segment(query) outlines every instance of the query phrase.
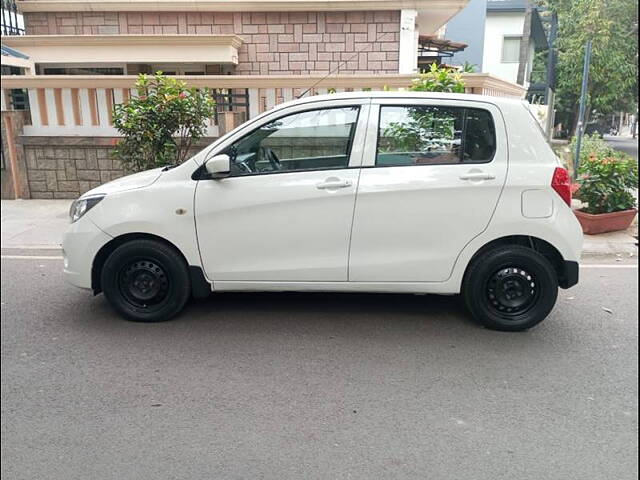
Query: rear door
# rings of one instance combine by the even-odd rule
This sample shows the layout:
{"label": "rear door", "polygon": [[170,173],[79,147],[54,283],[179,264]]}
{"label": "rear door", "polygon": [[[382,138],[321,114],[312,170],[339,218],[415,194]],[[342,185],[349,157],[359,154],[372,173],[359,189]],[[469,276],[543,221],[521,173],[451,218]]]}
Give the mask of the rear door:
{"label": "rear door", "polygon": [[467,243],[488,227],[506,179],[508,158],[505,128],[499,109],[493,105],[481,102],[448,100],[379,99],[373,101],[357,197],[350,253],[349,280],[365,282],[441,282],[449,278],[457,257]]}

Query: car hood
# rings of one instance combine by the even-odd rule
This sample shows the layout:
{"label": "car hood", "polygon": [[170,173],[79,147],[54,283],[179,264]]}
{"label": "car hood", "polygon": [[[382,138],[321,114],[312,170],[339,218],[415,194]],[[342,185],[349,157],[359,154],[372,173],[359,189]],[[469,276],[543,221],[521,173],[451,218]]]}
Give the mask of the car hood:
{"label": "car hood", "polygon": [[85,194],[86,195],[106,194],[126,191],[146,187],[154,183],[162,174],[164,167],[160,167],[152,170],[148,170],[122,177],[99,186]]}

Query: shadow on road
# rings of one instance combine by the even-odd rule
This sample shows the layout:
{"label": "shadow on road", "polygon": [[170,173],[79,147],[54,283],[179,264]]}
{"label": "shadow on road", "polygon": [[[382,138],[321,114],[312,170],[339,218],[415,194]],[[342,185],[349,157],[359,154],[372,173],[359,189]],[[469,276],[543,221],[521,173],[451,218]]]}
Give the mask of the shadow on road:
{"label": "shadow on road", "polygon": [[[164,324],[180,324],[193,326],[204,323],[227,322],[258,323],[271,322],[272,326],[293,323],[300,325],[311,322],[316,325],[320,322],[326,324],[352,322],[366,322],[374,324],[389,322],[432,323],[449,322],[461,322],[476,328],[458,296],[387,294],[321,293],[295,293],[291,292],[265,293],[251,293],[225,293],[213,294],[207,299],[191,300],[179,316]],[[103,295],[92,299],[92,306],[98,318],[110,317],[119,322],[123,320],[111,309]]]}
{"label": "shadow on road", "polygon": [[213,310],[217,312],[265,315],[282,314],[314,315],[318,313],[363,316],[402,315],[419,315],[422,319],[427,314],[450,314],[452,309],[456,309],[460,303],[458,296],[452,296],[389,294],[320,293],[297,293],[293,292],[265,293],[255,293],[226,293],[214,294],[207,299],[192,302],[192,311],[199,312],[205,315]]}

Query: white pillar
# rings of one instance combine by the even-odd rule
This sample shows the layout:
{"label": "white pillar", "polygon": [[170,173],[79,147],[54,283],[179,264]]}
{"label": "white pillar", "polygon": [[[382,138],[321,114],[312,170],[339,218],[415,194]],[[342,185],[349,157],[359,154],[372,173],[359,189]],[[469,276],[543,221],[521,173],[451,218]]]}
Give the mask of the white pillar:
{"label": "white pillar", "polygon": [[417,10],[413,9],[401,9],[400,32],[399,59],[399,74],[415,73],[417,69],[417,48],[418,32],[416,29]]}

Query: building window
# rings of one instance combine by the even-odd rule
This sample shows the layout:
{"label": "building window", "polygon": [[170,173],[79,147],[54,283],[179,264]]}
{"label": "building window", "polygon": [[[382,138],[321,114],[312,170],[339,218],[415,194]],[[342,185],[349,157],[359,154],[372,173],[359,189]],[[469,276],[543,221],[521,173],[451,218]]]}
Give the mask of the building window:
{"label": "building window", "polygon": [[40,74],[47,75],[124,75],[124,69],[120,67],[102,67],[80,66],[75,67],[42,67]]}
{"label": "building window", "polygon": [[188,64],[150,64],[150,71],[154,73],[160,71],[167,75],[204,75],[206,70],[205,64]]}
{"label": "building window", "polygon": [[521,36],[505,36],[503,39],[502,53],[502,57],[501,59],[502,63],[519,63],[519,58],[520,50]]}

